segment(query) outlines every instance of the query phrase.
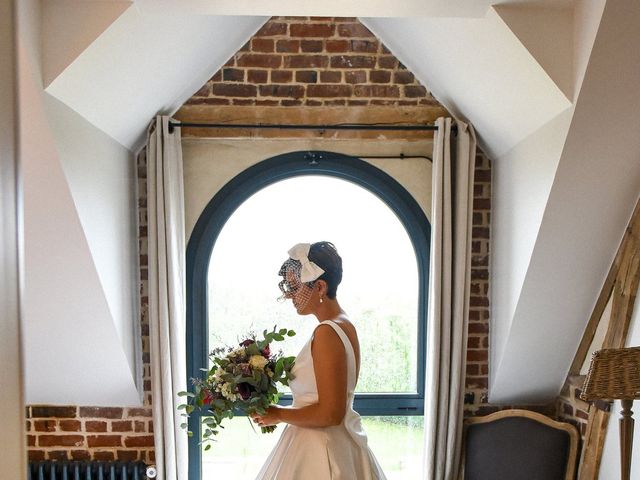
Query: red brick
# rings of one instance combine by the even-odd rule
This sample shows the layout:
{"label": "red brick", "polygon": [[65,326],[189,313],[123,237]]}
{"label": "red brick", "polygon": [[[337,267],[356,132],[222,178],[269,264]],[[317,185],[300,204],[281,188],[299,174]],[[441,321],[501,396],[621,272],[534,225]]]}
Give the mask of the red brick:
{"label": "red brick", "polygon": [[489,170],[484,170],[476,169],[474,173],[474,181],[477,182],[490,182],[491,180],[491,171]]}
{"label": "red brick", "polygon": [[287,24],[283,23],[277,23],[269,21],[255,34],[256,37],[283,35],[287,33]]}
{"label": "red brick", "polygon": [[475,267],[478,267],[483,266],[488,267],[489,263],[488,264],[489,258],[487,255],[473,255],[471,259],[471,265]]}
{"label": "red brick", "polygon": [[101,421],[86,421],[85,424],[85,430],[88,432],[106,432],[107,430],[107,422]]}
{"label": "red brick", "polygon": [[352,89],[350,85],[324,85],[309,85],[307,88],[307,97],[321,97],[325,98],[336,97],[350,97],[352,93]]}
{"label": "red brick", "polygon": [[290,24],[290,33],[291,37],[314,37],[318,38],[331,37],[335,31],[335,25],[329,24],[321,24],[299,23],[299,24]]}
{"label": "red brick", "polygon": [[469,323],[468,329],[468,333],[471,334],[488,334],[489,332],[488,325],[484,323]]}
{"label": "red brick", "polygon": [[268,83],[268,70],[249,70],[247,73],[247,77],[248,82],[253,83]]}
{"label": "red brick", "polygon": [[34,435],[27,435],[27,445],[30,446],[35,446],[36,444],[36,436]]}
{"label": "red brick", "polygon": [[479,365],[477,364],[470,364],[466,366],[466,374],[469,376],[478,375],[480,371]]}
{"label": "red brick", "polygon": [[415,79],[414,75],[410,72],[405,70],[401,71],[398,71],[394,72],[393,81],[398,84],[408,84],[412,83],[416,80]]}
{"label": "red brick", "polygon": [[369,85],[356,85],[354,91],[354,95],[357,97],[399,97],[399,90],[397,86]]}
{"label": "red brick", "polygon": [[351,45],[350,51],[354,52],[371,53],[376,53],[378,49],[378,41],[360,40],[350,40],[350,47]]}
{"label": "red brick", "polygon": [[344,53],[349,51],[349,42],[346,40],[327,40],[325,46],[327,52],[332,53]]}
{"label": "red brick", "polygon": [[366,71],[345,71],[345,83],[356,84],[366,83]]}
{"label": "red brick", "polygon": [[135,461],[140,460],[140,454],[138,451],[134,450],[117,450],[116,456],[118,461]]}
{"label": "red brick", "polygon": [[[478,337],[469,337],[468,339],[468,343],[467,348],[474,349],[478,349],[480,346],[480,338]],[[470,374],[469,370],[468,372],[467,370],[467,374]]]}
{"label": "red brick", "polygon": [[50,432],[55,431],[57,426],[57,422],[54,420],[38,420],[34,421],[34,427],[35,431],[42,432]]}
{"label": "red brick", "polygon": [[471,296],[470,299],[470,306],[473,307],[488,307],[489,303],[488,298],[480,296]]}
{"label": "red brick", "polygon": [[374,35],[363,25],[359,23],[350,23],[348,24],[342,24],[338,25],[338,35],[342,37],[374,37]]}
{"label": "red brick", "polygon": [[381,44],[381,53],[386,54],[391,54],[391,51],[383,44]]}
{"label": "red brick", "polygon": [[77,411],[77,407],[53,406],[31,406],[31,418],[55,417],[58,418],[72,418],[76,417]]}
{"label": "red brick", "polygon": [[62,420],[59,422],[60,428],[63,431],[80,431],[81,429],[81,422],[76,420]]}
{"label": "red brick", "polygon": [[222,73],[223,81],[229,81],[240,82],[244,81],[244,70],[235,68],[223,68]]}
{"label": "red brick", "polygon": [[376,60],[374,56],[350,55],[340,55],[338,56],[332,56],[330,64],[332,68],[374,68]]}
{"label": "red brick", "polygon": [[323,83],[340,83],[342,78],[342,72],[340,71],[321,71],[320,74],[320,81]]}
{"label": "red brick", "polygon": [[122,421],[115,421],[111,423],[111,431],[114,432],[129,432],[133,430],[133,425],[131,421],[127,421],[126,420]]}
{"label": "red brick", "polygon": [[488,227],[472,227],[472,237],[475,239],[481,238],[488,239],[490,238],[490,231]]}
{"label": "red brick", "polygon": [[68,454],[66,450],[52,450],[54,451],[49,451],[47,452],[47,456],[48,460],[63,461],[68,460]]}
{"label": "red brick", "polygon": [[293,77],[292,75],[292,71],[276,70],[278,71],[272,71],[270,72],[271,78],[271,82],[276,83],[286,83],[291,82]]}
{"label": "red brick", "polygon": [[478,377],[474,378],[467,378],[465,382],[466,389],[467,388],[479,388],[484,389],[488,388],[488,379],[483,377]]}
{"label": "red brick", "polygon": [[222,74],[221,70],[218,70],[213,76],[211,79],[211,81],[216,82],[218,82],[222,80]]}
{"label": "red brick", "polygon": [[308,106],[314,107],[315,106],[322,106],[323,103],[320,101],[315,100],[311,99],[307,99],[305,102],[305,105]]}
{"label": "red brick", "polygon": [[488,352],[485,350],[468,350],[467,353],[467,361],[470,362],[487,362],[488,358]]}
{"label": "red brick", "polygon": [[111,461],[115,460],[115,457],[113,452],[109,451],[98,451],[93,453],[94,460],[99,461]]}
{"label": "red brick", "polygon": [[485,199],[476,198],[473,202],[473,209],[476,210],[490,210],[491,208],[491,204],[490,199]]}
{"label": "red brick", "polygon": [[146,425],[144,421],[137,421],[137,419],[134,423],[134,428],[135,432],[145,432],[146,428]]}
{"label": "red brick", "polygon": [[122,418],[123,408],[115,407],[80,407],[79,413],[80,417],[103,418],[117,419]]}
{"label": "red brick", "polygon": [[279,55],[257,54],[244,54],[238,58],[237,61],[238,66],[247,67],[272,68],[277,68],[281,66],[282,61],[282,57]]}
{"label": "red brick", "polygon": [[279,85],[262,85],[258,88],[261,96],[287,97],[298,98],[304,95],[304,87],[299,85]]}
{"label": "red brick", "polygon": [[288,68],[325,68],[329,65],[329,60],[327,56],[323,55],[293,55],[289,56],[286,56],[284,60],[284,66]]}
{"label": "red brick", "polygon": [[147,435],[145,436],[128,436],[124,438],[124,443],[126,447],[150,447],[154,446],[154,437],[151,435]]}
{"label": "red brick", "polygon": [[299,106],[303,104],[302,100],[294,99],[284,99],[279,103],[283,106]]}
{"label": "red brick", "polygon": [[28,453],[28,460],[31,461],[43,461],[45,458],[45,452],[41,450],[29,450]]}
{"label": "red brick", "polygon": [[586,420],[588,420],[589,416],[589,414],[577,408],[575,410],[576,417]]}
{"label": "red brick", "polygon": [[119,435],[88,435],[87,438],[89,448],[102,447],[115,447],[122,446],[122,437]]}
{"label": "red brick", "polygon": [[375,83],[389,83],[391,76],[391,72],[384,70],[370,70],[369,73],[369,78],[370,82]]}
{"label": "red brick", "polygon": [[421,97],[426,96],[427,94],[425,87],[418,85],[408,85],[404,87],[404,92],[405,96],[410,98]]}
{"label": "red brick", "polygon": [[276,43],[276,51],[284,53],[297,53],[300,48],[300,40],[278,40]]}
{"label": "red brick", "polygon": [[377,99],[373,99],[368,102],[372,105],[384,106],[388,106],[397,105],[397,100],[387,100]]}
{"label": "red brick", "polygon": [[274,40],[272,39],[257,38],[253,38],[251,42],[251,50],[255,52],[270,53],[274,51]]}
{"label": "red brick", "polygon": [[324,105],[327,106],[342,106],[346,105],[346,100],[338,99],[334,99],[332,100],[328,100],[324,101]]}
{"label": "red brick", "polygon": [[233,99],[232,102],[233,105],[245,105],[243,106],[250,105],[255,105],[255,101],[257,101],[253,98],[249,98],[247,99]]}
{"label": "red brick", "polygon": [[302,40],[301,43],[301,52],[315,53],[323,51],[323,42],[320,40]]}
{"label": "red brick", "polygon": [[276,100],[255,100],[255,105],[258,106],[274,106],[278,105],[278,101]]}
{"label": "red brick", "polygon": [[368,104],[368,101],[366,100],[348,100],[347,104],[350,106],[364,106]]}
{"label": "red brick", "polygon": [[84,437],[80,435],[39,435],[38,438],[38,445],[47,447],[54,446],[78,446],[83,445],[84,441]]}
{"label": "red brick", "polygon": [[255,97],[257,92],[257,88],[255,85],[241,84],[216,84],[212,86],[212,91],[213,95],[219,96],[232,97]]}
{"label": "red brick", "polygon": [[398,63],[397,59],[393,56],[379,56],[377,62],[377,67],[380,68],[389,69],[393,69],[397,67]]}
{"label": "red brick", "polygon": [[203,86],[195,93],[194,92],[194,96],[201,96],[205,97],[209,95],[210,91],[210,86],[208,83]]}
{"label": "red brick", "polygon": [[318,73],[315,71],[297,71],[295,77],[296,82],[303,83],[317,83],[318,79]]}
{"label": "red brick", "polygon": [[72,459],[78,461],[86,460],[90,460],[92,458],[91,457],[90,453],[86,450],[71,450],[70,454]]}

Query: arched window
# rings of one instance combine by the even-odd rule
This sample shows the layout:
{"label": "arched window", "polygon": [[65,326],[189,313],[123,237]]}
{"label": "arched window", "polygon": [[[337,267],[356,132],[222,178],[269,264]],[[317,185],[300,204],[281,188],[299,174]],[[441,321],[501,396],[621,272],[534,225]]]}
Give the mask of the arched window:
{"label": "arched window", "polygon": [[[338,291],[338,297],[358,328],[361,345],[361,373],[356,394],[355,409],[364,417],[386,416],[399,424],[423,413],[429,249],[430,226],[421,208],[400,184],[381,170],[357,158],[326,152],[295,152],[268,159],[242,172],[219,191],[205,208],[194,228],[187,249],[187,331],[188,377],[198,377],[208,365],[207,352],[212,341],[229,344],[252,328],[258,331],[277,324],[300,332],[287,346],[286,355],[295,355],[315,326],[316,321],[298,317],[290,305],[277,304],[277,270],[286,257],[286,249],[298,241],[328,240],[335,242],[344,260],[345,277]],[[199,444],[199,419],[194,415],[190,420],[190,478],[202,478],[202,452]],[[386,430],[379,435],[388,437],[394,433]]]}

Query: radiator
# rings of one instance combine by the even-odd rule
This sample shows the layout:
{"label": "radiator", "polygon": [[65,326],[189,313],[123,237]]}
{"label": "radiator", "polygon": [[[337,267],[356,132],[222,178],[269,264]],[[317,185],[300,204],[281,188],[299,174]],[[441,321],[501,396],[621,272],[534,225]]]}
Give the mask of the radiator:
{"label": "radiator", "polygon": [[[147,480],[147,466],[142,462],[126,462],[70,461],[37,461],[33,462],[29,462],[27,473],[28,480]],[[150,474],[154,469],[149,467]],[[154,471],[151,476],[155,476]]]}

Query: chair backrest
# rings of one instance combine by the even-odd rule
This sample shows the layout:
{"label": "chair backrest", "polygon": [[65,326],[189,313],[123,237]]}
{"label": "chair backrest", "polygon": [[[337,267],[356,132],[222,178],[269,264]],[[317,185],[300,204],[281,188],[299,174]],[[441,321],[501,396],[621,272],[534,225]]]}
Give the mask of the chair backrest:
{"label": "chair backrest", "polygon": [[514,409],[501,411],[484,417],[474,417],[466,420],[463,450],[464,480],[574,480],[575,476],[578,440],[578,432],[573,425],[555,421],[535,412]]}

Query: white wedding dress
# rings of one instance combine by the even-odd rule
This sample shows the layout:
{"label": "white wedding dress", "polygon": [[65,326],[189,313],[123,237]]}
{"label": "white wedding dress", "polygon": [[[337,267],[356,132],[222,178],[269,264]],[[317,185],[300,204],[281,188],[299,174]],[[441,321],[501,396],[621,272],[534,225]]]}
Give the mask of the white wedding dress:
{"label": "white wedding dress", "polygon": [[[347,382],[347,410],[341,425],[318,428],[305,428],[292,425],[288,425],[255,480],[386,480],[385,476],[367,444],[367,438],[362,426],[359,414],[353,410],[353,402],[356,383],[356,362],[354,350],[347,336],[341,328],[330,319],[320,323],[330,325],[335,330],[342,341],[346,352],[348,373]],[[318,395],[311,351],[312,336],[298,354],[292,373],[296,376],[290,383],[293,397],[293,407],[301,407],[318,402]]]}

